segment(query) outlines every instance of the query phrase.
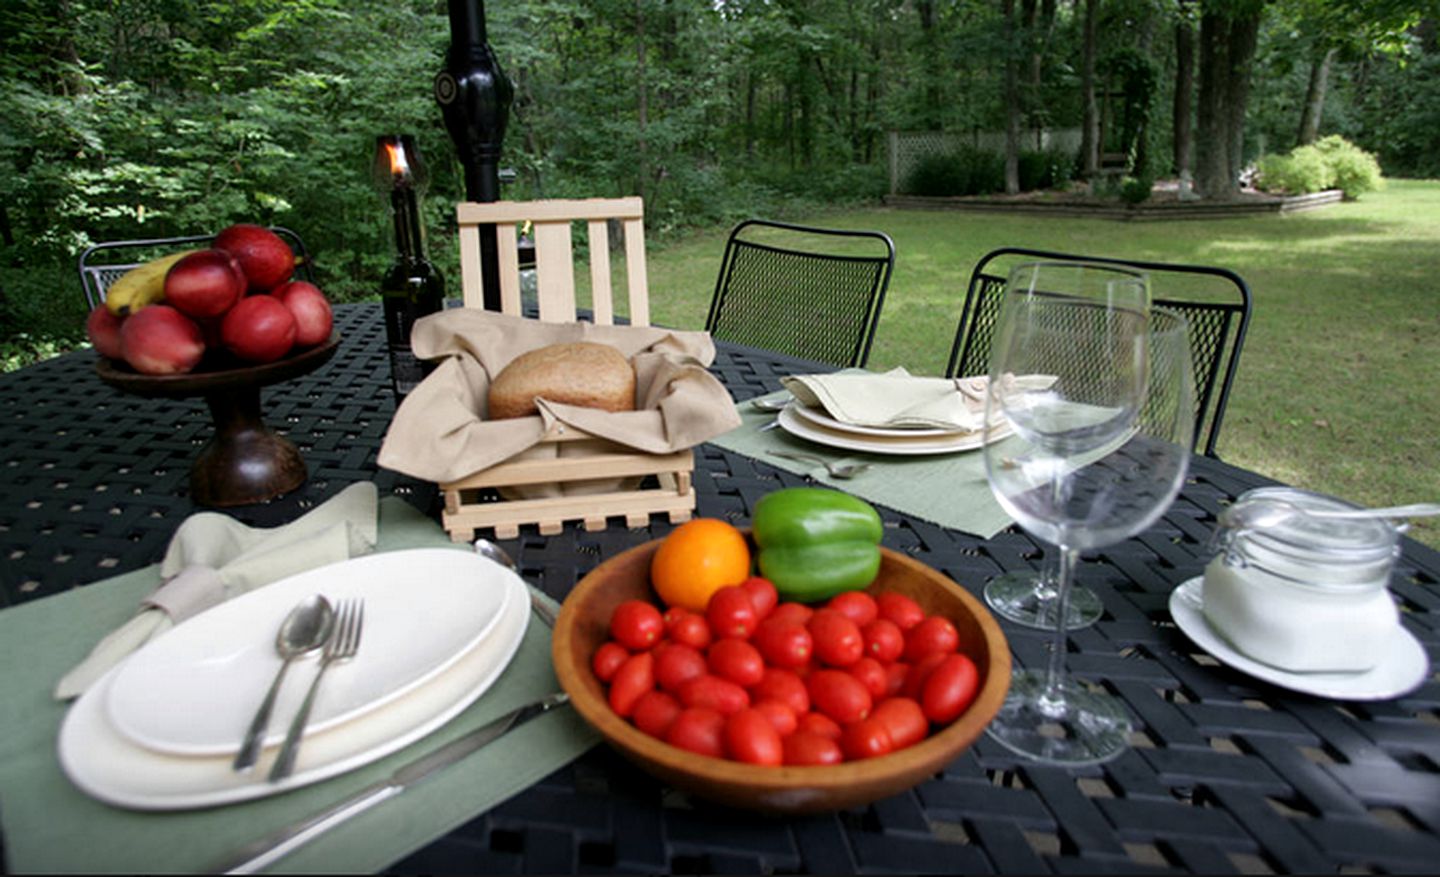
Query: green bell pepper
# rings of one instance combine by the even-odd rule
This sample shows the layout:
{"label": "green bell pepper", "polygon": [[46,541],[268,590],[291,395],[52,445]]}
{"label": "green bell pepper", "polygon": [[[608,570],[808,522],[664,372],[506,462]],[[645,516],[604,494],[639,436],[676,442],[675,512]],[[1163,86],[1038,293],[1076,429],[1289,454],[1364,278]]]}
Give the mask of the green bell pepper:
{"label": "green bell pepper", "polygon": [[759,572],[774,584],[781,599],[803,602],[821,601],[841,592],[867,587],[876,577],[881,559],[879,544],[884,531],[879,514],[867,502],[840,491],[810,487],[777,489],[756,502],[751,528],[758,551]]}

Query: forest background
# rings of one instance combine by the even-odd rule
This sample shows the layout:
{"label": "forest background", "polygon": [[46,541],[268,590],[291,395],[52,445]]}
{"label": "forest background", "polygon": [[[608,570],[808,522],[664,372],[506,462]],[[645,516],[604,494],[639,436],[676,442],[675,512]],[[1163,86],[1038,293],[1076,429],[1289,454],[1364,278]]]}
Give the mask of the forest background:
{"label": "forest background", "polygon": [[[488,38],[516,90],[502,162],[517,175],[502,194],[516,198],[641,194],[647,201],[647,233],[659,245],[690,228],[718,228],[745,216],[795,217],[831,207],[875,202],[887,191],[887,131],[987,132],[1081,127],[1096,114],[1090,95],[1108,96],[1111,119],[1098,150],[1123,150],[1127,172],[1146,181],[1175,173],[1178,162],[1205,165],[1207,148],[1176,154],[1205,124],[1206,69],[1223,62],[1242,74],[1225,112],[1241,107],[1233,152],[1241,165],[1323,134],[1339,134],[1378,156],[1387,176],[1440,177],[1440,56],[1433,0],[594,0],[490,0]],[[3,0],[0,13],[0,335],[9,367],[78,342],[83,311],[73,259],[90,242],[213,231],[238,220],[294,227],[318,254],[322,286],[338,301],[371,297],[392,254],[385,204],[369,179],[376,134],[415,133],[433,177],[426,208],[432,249],[443,270],[454,252],[452,204],[463,197],[461,172],[430,89],[450,36],[445,3],[432,0]]]}
{"label": "forest background", "polygon": [[[644,195],[655,314],[665,324],[698,329],[728,227],[751,216],[888,230],[902,246],[874,363],[919,365],[944,355],[966,273],[988,247],[1019,243],[1100,254],[1205,262],[1244,257],[1243,272],[1257,291],[1257,313],[1220,450],[1227,460],[1287,482],[1375,505],[1434,499],[1440,489],[1440,409],[1422,375],[1435,374],[1440,264],[1440,3],[1414,0],[489,0],[489,41],[516,90],[501,164],[515,172],[504,198]],[[424,0],[0,0],[0,371],[85,344],[76,257],[91,242],[212,232],[239,220],[287,226],[304,236],[322,288],[337,302],[373,298],[395,251],[386,200],[370,181],[377,134],[416,134],[433,179],[424,206],[431,255],[458,294],[453,204],[464,197],[460,167],[430,89],[450,36],[445,2]],[[877,207],[889,185],[885,140],[892,130],[1030,143],[1039,129],[1090,130],[1094,156],[1119,156],[1132,193],[1187,166],[1225,184],[1219,198],[1237,195],[1239,172],[1308,140],[1339,135],[1378,157],[1390,189],[1299,217],[1126,225],[1100,220],[948,214]],[[1081,154],[1037,156],[1054,183],[1086,168]],[[1000,188],[1037,176],[1029,149],[1000,173]],[[1440,524],[1418,520],[1411,535],[1440,548]]]}

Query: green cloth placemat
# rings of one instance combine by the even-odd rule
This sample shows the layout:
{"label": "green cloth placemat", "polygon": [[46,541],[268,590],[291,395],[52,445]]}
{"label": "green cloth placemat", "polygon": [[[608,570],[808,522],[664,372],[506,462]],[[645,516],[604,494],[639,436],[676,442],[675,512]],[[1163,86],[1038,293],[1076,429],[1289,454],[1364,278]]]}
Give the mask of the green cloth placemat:
{"label": "green cloth placemat", "polygon": [[[57,678],[87,654],[93,643],[133,614],[140,599],[160,582],[155,566],[0,612],[0,816],[11,872],[196,872],[206,869],[248,842],[309,815],[388,774],[398,766],[558,687],[550,658],[550,629],[533,616],[520,648],[501,678],[475,703],[436,732],[390,756],[346,774],[272,797],[202,810],[145,813],[112,807],[84,795],[64,776],[55,751],[58,731],[68,706],[50,696]],[[393,800],[360,815],[270,867],[277,872],[376,872],[530,785],[582,754],[599,738],[570,707],[546,713]],[[381,503],[379,551],[455,545],[436,524],[399,499],[386,498]]]}
{"label": "green cloth placemat", "polygon": [[[738,403],[743,425],[709,441],[710,443],[795,473],[811,476],[817,481],[918,518],[988,539],[1014,522],[994,498],[986,478],[983,454],[979,451],[913,456],[880,455],[824,446],[792,436],[781,427],[763,431],[759,428],[775,419],[775,413],[758,411],[746,402]],[[869,462],[873,468],[850,480],[832,479],[822,467],[774,456],[772,449],[811,454],[833,462]]]}

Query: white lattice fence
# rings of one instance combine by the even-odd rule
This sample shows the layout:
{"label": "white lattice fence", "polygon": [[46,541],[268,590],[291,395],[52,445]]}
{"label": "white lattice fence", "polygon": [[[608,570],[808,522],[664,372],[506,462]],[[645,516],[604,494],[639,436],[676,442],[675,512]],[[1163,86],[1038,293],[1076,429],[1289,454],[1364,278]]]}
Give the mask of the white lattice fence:
{"label": "white lattice fence", "polygon": [[[966,133],[936,131],[908,132],[890,131],[888,139],[890,194],[899,194],[900,183],[908,178],[918,164],[928,157],[955,152],[963,146],[1003,153],[1005,137],[1003,132],[977,130]],[[1022,132],[1021,149],[1045,150],[1056,149],[1078,152],[1081,140],[1080,128],[1063,129],[1039,129]]]}

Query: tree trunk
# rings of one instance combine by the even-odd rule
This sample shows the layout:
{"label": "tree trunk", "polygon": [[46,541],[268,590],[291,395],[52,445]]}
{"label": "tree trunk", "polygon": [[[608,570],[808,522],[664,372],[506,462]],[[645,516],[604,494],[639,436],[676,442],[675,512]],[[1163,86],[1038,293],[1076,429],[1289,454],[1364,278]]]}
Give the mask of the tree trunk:
{"label": "tree trunk", "polygon": [[1019,149],[1021,106],[1019,91],[1019,48],[1016,41],[1017,32],[1014,0],[1002,0],[1002,9],[1004,33],[1003,92],[1005,107],[1004,172],[1006,194],[1017,194],[1019,190],[1019,178],[1018,157]]}
{"label": "tree trunk", "polygon": [[1083,111],[1082,124],[1081,155],[1082,177],[1091,181],[1098,174],[1099,164],[1100,115],[1096,97],[1095,69],[1096,55],[1096,34],[1099,0],[1085,0],[1083,31],[1081,82]]}
{"label": "tree trunk", "polygon": [[1243,159],[1244,124],[1251,68],[1263,6],[1257,2],[1219,10],[1207,7],[1202,15],[1199,38],[1199,72],[1196,131],[1194,140],[1196,189],[1204,197],[1219,200],[1233,199],[1239,195],[1239,176]]}
{"label": "tree trunk", "polygon": [[1312,62],[1307,91],[1297,137],[1298,145],[1312,144],[1317,138],[1325,100],[1330,70],[1337,52],[1336,48],[1330,48],[1322,56]]}
{"label": "tree trunk", "polygon": [[1175,39],[1177,68],[1173,108],[1173,157],[1174,169],[1177,174],[1190,173],[1193,141],[1192,114],[1194,95],[1194,72],[1195,30],[1184,16],[1185,8],[1191,0],[1180,0],[1182,19],[1176,25]]}
{"label": "tree trunk", "polygon": [[638,193],[642,198],[648,196],[648,171],[646,165],[646,156],[647,150],[646,137],[648,121],[648,92],[646,79],[647,67],[645,28],[644,0],[635,0],[636,22],[637,97],[638,151],[636,164],[638,180]]}

